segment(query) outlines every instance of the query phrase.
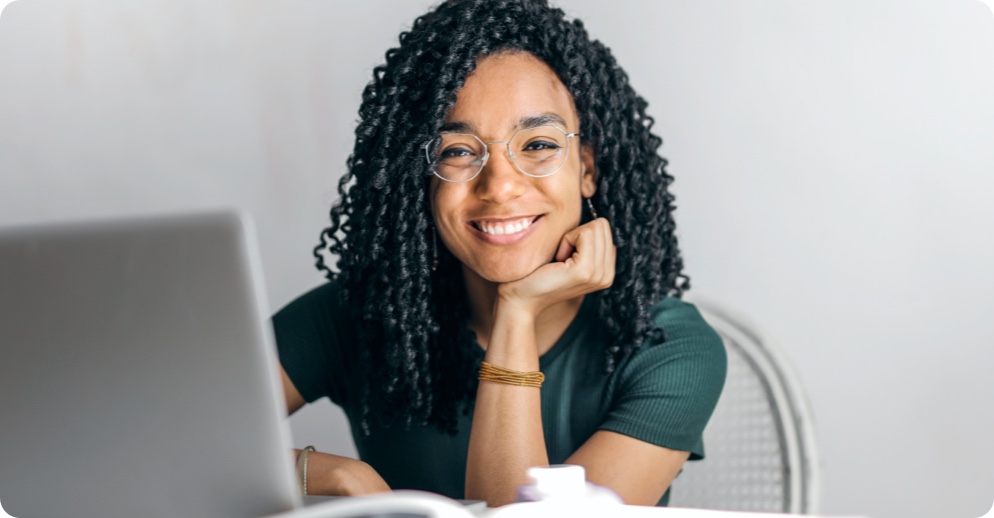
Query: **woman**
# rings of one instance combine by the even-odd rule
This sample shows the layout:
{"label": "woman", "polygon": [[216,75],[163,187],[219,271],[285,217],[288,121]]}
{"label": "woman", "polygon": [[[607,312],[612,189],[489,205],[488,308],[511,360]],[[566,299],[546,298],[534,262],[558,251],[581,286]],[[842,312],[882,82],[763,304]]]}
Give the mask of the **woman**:
{"label": "woman", "polygon": [[[725,382],[724,346],[692,306],[678,299],[688,286],[674,233],[673,200],[645,101],[636,95],[605,45],[589,39],[580,20],[569,21],[542,0],[452,0],[417,19],[364,90],[354,150],[315,256],[330,282],[297,299],[273,317],[289,411],[326,395],[347,412],[361,461],[313,452],[306,454],[305,482],[308,493],[353,494],[403,488],[428,490],[456,498],[483,499],[493,506],[511,502],[529,467],[557,463],[583,464],[589,480],[613,488],[630,504],[665,505],[668,487],[686,459],[702,458],[701,434]],[[336,269],[326,266],[324,251],[338,256]]]}

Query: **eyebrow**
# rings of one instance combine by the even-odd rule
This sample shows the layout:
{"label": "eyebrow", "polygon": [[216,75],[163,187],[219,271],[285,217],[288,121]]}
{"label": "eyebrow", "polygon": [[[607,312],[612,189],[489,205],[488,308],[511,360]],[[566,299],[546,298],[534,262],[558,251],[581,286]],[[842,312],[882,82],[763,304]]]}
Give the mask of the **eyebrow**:
{"label": "eyebrow", "polygon": [[[514,131],[551,124],[557,125],[565,129],[567,124],[564,119],[557,114],[551,112],[547,112],[539,115],[522,117],[511,130]],[[474,125],[468,122],[462,121],[451,121],[443,124],[439,132],[468,133],[476,134],[476,129]]]}

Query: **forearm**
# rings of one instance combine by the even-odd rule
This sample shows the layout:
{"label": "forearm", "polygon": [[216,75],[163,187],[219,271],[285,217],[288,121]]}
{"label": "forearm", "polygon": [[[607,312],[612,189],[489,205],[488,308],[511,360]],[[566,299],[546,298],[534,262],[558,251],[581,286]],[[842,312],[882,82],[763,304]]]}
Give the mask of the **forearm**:
{"label": "forearm", "polygon": [[[469,444],[466,479],[466,498],[486,500],[490,507],[512,503],[517,486],[527,482],[528,467],[548,465],[548,461],[542,427],[540,389],[486,381],[481,381],[477,394]],[[498,311],[495,319],[493,330],[488,343],[485,361],[497,366],[518,371],[539,371],[534,318],[526,312]]]}

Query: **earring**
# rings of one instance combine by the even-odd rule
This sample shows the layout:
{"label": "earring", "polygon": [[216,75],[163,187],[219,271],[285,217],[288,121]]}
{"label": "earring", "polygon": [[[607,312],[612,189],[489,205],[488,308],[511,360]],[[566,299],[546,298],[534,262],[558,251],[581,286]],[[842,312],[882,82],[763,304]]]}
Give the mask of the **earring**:
{"label": "earring", "polygon": [[586,201],[589,209],[593,217],[593,219],[597,219],[598,215],[595,209],[594,208],[591,198],[586,198]]}
{"label": "earring", "polygon": [[432,227],[433,244],[432,247],[432,265],[431,269],[434,273],[437,269],[438,264],[437,243],[437,233],[434,227]]}

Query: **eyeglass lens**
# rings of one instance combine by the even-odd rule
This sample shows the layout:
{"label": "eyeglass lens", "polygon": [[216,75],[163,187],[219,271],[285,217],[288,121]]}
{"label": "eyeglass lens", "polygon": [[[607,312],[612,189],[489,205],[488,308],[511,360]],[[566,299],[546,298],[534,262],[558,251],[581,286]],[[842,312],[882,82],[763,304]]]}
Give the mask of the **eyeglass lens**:
{"label": "eyeglass lens", "polygon": [[[554,126],[539,126],[518,131],[508,143],[510,158],[519,171],[531,176],[539,177],[551,175],[563,165],[567,157],[569,148],[569,138],[562,130]],[[451,181],[466,181],[476,176],[483,166],[484,158],[487,154],[487,146],[476,135],[460,133],[443,133],[429,144],[428,153],[432,160],[433,169],[439,176]]]}

